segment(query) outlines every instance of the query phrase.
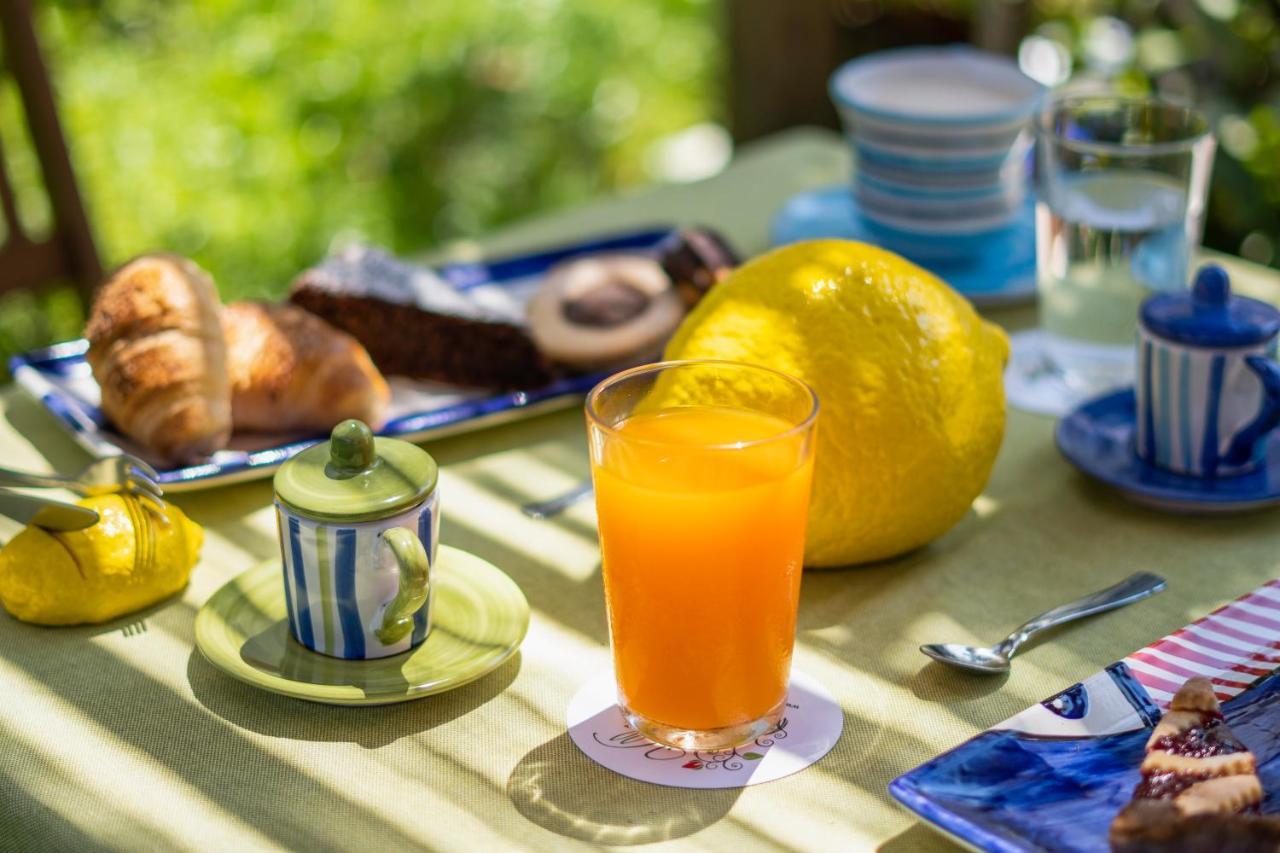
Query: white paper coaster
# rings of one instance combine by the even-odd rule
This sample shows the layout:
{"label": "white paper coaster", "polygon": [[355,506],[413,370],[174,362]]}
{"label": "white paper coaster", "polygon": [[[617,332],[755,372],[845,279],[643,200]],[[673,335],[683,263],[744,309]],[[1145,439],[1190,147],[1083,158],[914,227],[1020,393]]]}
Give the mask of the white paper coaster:
{"label": "white paper coaster", "polygon": [[1133,366],[1132,353],[1117,357],[1090,351],[1087,346],[1081,348],[1081,359],[1087,362],[1092,358],[1095,370],[1114,376],[1114,382],[1104,387],[1078,387],[1069,380],[1048,356],[1044,332],[1039,328],[1011,334],[1011,353],[1004,374],[1004,383],[1007,401],[1012,406],[1024,411],[1056,417],[1063,417],[1088,400],[1133,383]]}
{"label": "white paper coaster", "polygon": [[570,738],[587,756],[604,767],[629,778],[665,786],[703,789],[740,787],[772,781],[800,771],[824,756],[838,742],[843,726],[843,713],[831,694],[814,679],[794,670],[786,702],[786,714],[778,729],[736,750],[688,751],[657,745],[634,732],[617,705],[617,687],[611,670],[588,681],[571,700],[567,714]]}

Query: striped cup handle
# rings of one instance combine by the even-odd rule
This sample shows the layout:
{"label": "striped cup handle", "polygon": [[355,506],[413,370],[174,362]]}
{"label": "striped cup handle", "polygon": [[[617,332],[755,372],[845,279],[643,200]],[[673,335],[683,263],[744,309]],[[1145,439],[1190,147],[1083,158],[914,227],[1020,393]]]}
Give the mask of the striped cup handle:
{"label": "striped cup handle", "polygon": [[1265,356],[1253,355],[1244,359],[1247,366],[1257,374],[1263,386],[1263,404],[1257,416],[1235,436],[1225,458],[1227,465],[1241,465],[1249,462],[1253,455],[1256,444],[1280,424],[1280,364]]}
{"label": "striped cup handle", "polygon": [[395,527],[382,531],[381,538],[391,550],[399,566],[399,587],[396,595],[386,607],[381,624],[374,632],[384,646],[390,646],[400,641],[413,630],[413,615],[426,604],[429,590],[430,559],[420,539],[413,531],[403,527]]}

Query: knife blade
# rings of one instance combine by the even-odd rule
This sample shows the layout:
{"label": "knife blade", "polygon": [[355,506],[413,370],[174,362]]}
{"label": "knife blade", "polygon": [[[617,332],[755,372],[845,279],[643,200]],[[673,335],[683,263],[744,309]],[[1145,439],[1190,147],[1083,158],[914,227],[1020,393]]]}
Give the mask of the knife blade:
{"label": "knife blade", "polygon": [[0,514],[25,524],[29,524],[49,530],[62,531],[81,530],[99,522],[99,514],[94,510],[74,504],[7,490],[0,489]]}

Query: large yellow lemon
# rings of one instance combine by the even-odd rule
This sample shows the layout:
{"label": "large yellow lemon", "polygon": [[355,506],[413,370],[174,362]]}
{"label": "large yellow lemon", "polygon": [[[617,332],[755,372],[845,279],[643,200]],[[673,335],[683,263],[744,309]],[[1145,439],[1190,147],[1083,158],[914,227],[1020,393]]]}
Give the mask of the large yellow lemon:
{"label": "large yellow lemon", "polygon": [[56,533],[28,526],[0,550],[0,602],[15,618],[34,623],[54,625],[102,622],[142,608],[168,596],[185,586],[202,546],[203,530],[172,504],[165,507],[168,523],[159,520],[131,496],[113,494],[80,500],[80,504],[99,511],[101,521],[85,530]]}
{"label": "large yellow lemon", "polygon": [[1004,331],[980,318],[969,303],[932,274],[887,251],[852,241],[822,240],[785,246],[744,264],[711,291],[683,323],[666,349],[667,359],[716,358],[763,364],[802,378],[814,386],[820,401],[814,486],[806,544],[806,566],[829,567],[879,560],[901,554],[935,539],[961,519],[986,482],[1002,440],[1005,418],[1002,370],[1009,351]]}

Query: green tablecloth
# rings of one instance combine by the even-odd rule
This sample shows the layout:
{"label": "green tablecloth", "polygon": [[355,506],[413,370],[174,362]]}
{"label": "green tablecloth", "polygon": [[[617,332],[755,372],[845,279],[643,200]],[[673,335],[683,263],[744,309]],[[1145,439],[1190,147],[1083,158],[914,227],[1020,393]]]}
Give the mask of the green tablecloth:
{"label": "green tablecloth", "polygon": [[[521,654],[491,676],[450,694],[397,706],[367,709],[330,708],[268,695],[223,676],[192,650],[194,612],[222,583],[277,550],[268,482],[220,488],[175,499],[209,534],[202,560],[182,597],[121,623],[88,628],[42,630],[0,616],[0,848],[400,849],[571,849],[586,845],[660,843],[697,849],[917,849],[949,846],[892,804],[884,789],[892,777],[1280,573],[1280,529],[1275,512],[1227,518],[1175,518],[1134,507],[1077,474],[1054,450],[1050,419],[1011,411],[1007,436],[990,484],[967,519],[929,548],[884,566],[806,575],[795,664],[827,684],[846,714],[843,739],[825,759],[797,776],[741,791],[686,791],[651,786],[614,776],[581,757],[564,732],[565,706],[579,684],[608,664],[606,630],[592,509],[581,505],[557,521],[535,522],[520,515],[517,503],[558,493],[587,474],[582,419],[575,409],[428,445],[442,466],[443,540],[502,566],[527,592],[534,618]],[[706,222],[720,226],[746,251],[765,248],[768,220],[788,194],[841,180],[849,166],[834,134],[799,130],[748,148],[725,174],[700,184],[658,188],[539,219],[496,236],[485,249],[507,251],[653,222]],[[1150,569],[1169,577],[1165,595],[1065,631],[1054,641],[1025,652],[1008,679],[980,679],[944,671],[916,651],[921,641],[992,641],[1025,616],[1137,570]],[[0,394],[0,464],[74,471],[86,458],[35,405],[11,389]],[[1232,268],[1245,290],[1280,297],[1280,276],[1236,262]],[[1015,329],[1032,321],[1025,308],[993,314]]]}

